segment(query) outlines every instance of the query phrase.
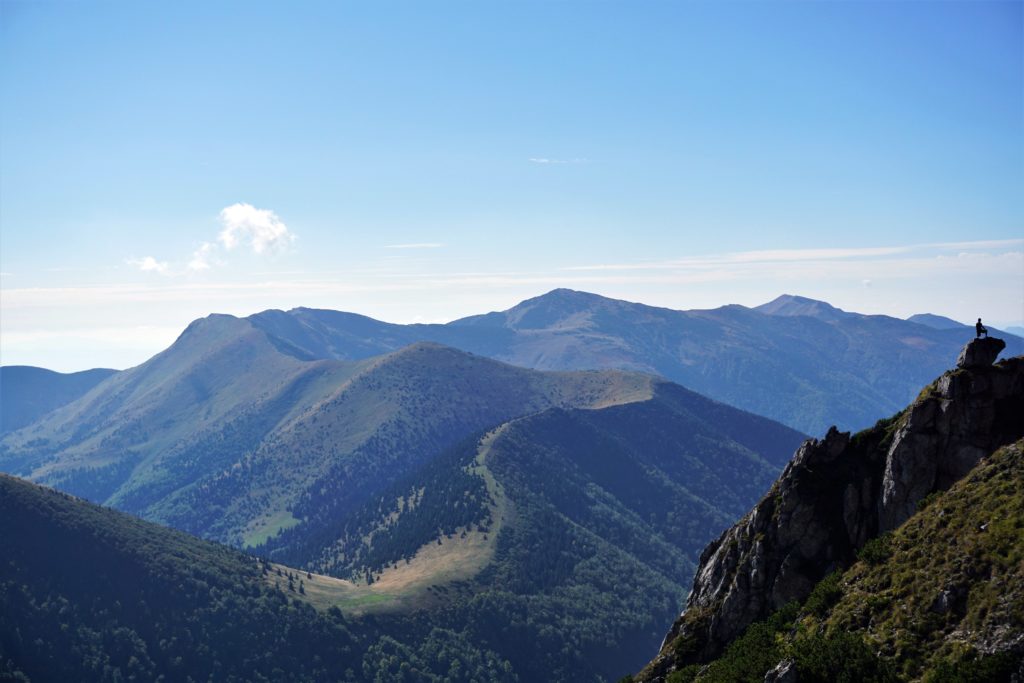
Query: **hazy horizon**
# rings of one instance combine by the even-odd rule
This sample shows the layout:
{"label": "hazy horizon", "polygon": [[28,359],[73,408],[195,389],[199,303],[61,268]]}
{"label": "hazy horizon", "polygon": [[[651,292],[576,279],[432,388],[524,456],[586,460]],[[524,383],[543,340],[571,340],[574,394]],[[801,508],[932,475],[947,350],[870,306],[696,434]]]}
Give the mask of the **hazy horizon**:
{"label": "hazy horizon", "polygon": [[237,315],[302,306],[350,311],[391,322],[439,322],[502,309],[560,286],[677,310],[766,303],[784,292],[826,301],[845,310],[898,317],[928,313],[1001,327],[1024,324],[1024,15],[1021,2],[821,3],[394,3],[384,7],[357,3],[77,4],[10,1],[0,7],[0,362],[69,370],[136,365],[168,345],[190,321],[217,311]]}
{"label": "hazy horizon", "polygon": [[[151,346],[141,347],[133,353],[128,353],[123,350],[100,351],[93,357],[114,359],[127,358],[135,358],[124,364],[118,365],[98,363],[86,366],[68,365],[49,366],[28,362],[1,362],[0,366],[25,365],[39,367],[63,373],[69,373],[98,368],[109,368],[124,370],[144,362],[156,354],[171,346],[187,325],[187,323],[179,329],[151,330],[156,333],[146,339],[151,342]],[[465,317],[506,310],[524,301],[551,293],[552,290],[546,290],[507,306],[476,311],[439,320],[387,320],[357,311],[342,311],[348,313],[357,313],[386,323],[399,324],[414,324],[418,323],[445,324]],[[293,308],[316,308],[299,306],[286,309],[263,309],[240,313],[229,313],[222,311],[212,311],[195,319],[211,315],[224,314],[242,318],[269,310],[293,310]],[[739,304],[752,308],[772,301],[780,296],[802,296],[786,292],[753,304]],[[678,309],[662,306],[674,310],[710,310],[735,304],[729,301],[718,306],[698,307],[691,309]],[[1004,329],[1008,327],[1016,327],[1013,323],[1006,325],[986,320],[986,325],[992,328]],[[836,307],[845,311],[865,315],[888,315],[867,311],[858,311]],[[954,320],[969,327],[973,321]],[[632,303],[654,305],[643,301],[626,300]],[[164,341],[160,341],[159,334],[164,332],[168,335]],[[894,316],[906,320],[909,316]],[[925,310],[917,313],[931,313]],[[597,292],[585,292],[593,295]]]}

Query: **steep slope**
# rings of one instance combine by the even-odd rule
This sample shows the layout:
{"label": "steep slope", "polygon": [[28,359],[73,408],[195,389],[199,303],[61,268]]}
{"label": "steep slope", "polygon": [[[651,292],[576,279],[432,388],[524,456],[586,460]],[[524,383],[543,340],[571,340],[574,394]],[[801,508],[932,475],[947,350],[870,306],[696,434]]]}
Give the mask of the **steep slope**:
{"label": "steep slope", "polygon": [[[712,310],[678,311],[615,300],[583,292],[561,289],[521,303],[509,310],[457,320],[446,325],[392,325],[352,314],[304,309],[265,312],[249,319],[280,341],[280,346],[303,358],[356,359],[396,349],[414,341],[429,340],[521,366],[547,370],[615,368],[655,373],[708,396],[782,422],[807,433],[823,434],[833,423],[844,429],[868,427],[879,415],[895,412],[911,400],[920,386],[944,370],[970,332],[969,328],[941,329],[884,316],[867,316],[839,310],[825,303],[788,295],[754,309],[730,305]],[[1006,356],[1024,353],[1024,341],[1010,336]]]}
{"label": "steep slope", "polygon": [[[945,490],[971,470],[983,457],[1024,436],[1024,358],[1016,357],[991,366],[953,369],[928,386],[904,412],[854,436],[833,430],[822,440],[812,440],[802,445],[780,478],[749,514],[705,549],[684,613],[673,625],[656,660],[645,671],[641,680],[662,680],[671,671],[715,658],[753,623],[765,619],[791,602],[805,600],[817,583],[833,569],[849,566],[869,540],[904,523],[930,493]],[[975,346],[992,346],[983,340]]]}
{"label": "steep slope", "polygon": [[[228,316],[212,316],[192,323],[171,347],[143,364],[110,377],[81,398],[53,412],[31,426],[8,435],[0,444],[0,468],[141,514],[150,503],[230,465],[291,411],[303,407],[324,391],[323,384],[336,384],[356,369],[337,363],[306,364],[278,351],[267,337],[246,321]],[[203,450],[202,446],[212,439],[217,445]]]}
{"label": "steep slope", "polygon": [[1024,672],[1024,439],[995,452],[947,491],[936,493],[921,502],[920,509],[903,526],[866,544],[858,554],[858,561],[845,571],[831,573],[819,582],[802,605],[791,602],[764,621],[752,625],[710,663],[685,666],[666,677],[670,683],[730,683],[795,680],[817,683],[876,681],[924,681],[930,683],[976,682],[1001,683],[1020,679]]}
{"label": "steep slope", "polygon": [[929,669],[936,672],[935,680],[943,680],[942,671],[981,669],[987,659],[993,681],[999,669],[1007,670],[1014,660],[1024,665],[1024,440],[997,451],[946,492],[921,501],[922,510],[891,535],[883,537],[837,583],[836,604],[821,616],[824,634],[848,631],[863,635],[875,650],[899,664],[902,674],[915,679]]}
{"label": "steep slope", "polygon": [[[293,584],[297,597],[323,610],[335,605],[399,639],[398,660],[421,656],[427,646],[461,653],[478,667],[505,662],[501,671],[525,680],[607,680],[658,643],[660,626],[674,611],[698,550],[766,487],[803,435],[781,425],[714,401],[649,375],[614,371],[537,372],[426,342],[360,361],[301,360],[293,349],[248,321],[219,315],[193,324],[172,348],[143,366],[115,376],[75,403],[7,439],[2,461],[46,481],[94,495],[102,502],[209,537],[249,545],[279,564],[262,580],[267,586]],[[331,575],[300,577],[292,566]]]}
{"label": "steep slope", "polygon": [[337,610],[319,614],[292,592],[272,587],[261,564],[241,553],[4,475],[0,475],[0,533],[5,557],[0,566],[0,678],[13,681],[222,680],[277,681],[398,680],[402,662],[409,680],[427,681],[514,680],[504,661],[470,646],[454,634],[437,629],[419,634],[408,624],[393,620],[383,628],[372,622],[348,620]]}
{"label": "steep slope", "polygon": [[[302,526],[303,535],[323,524],[333,524],[400,477],[474,433],[517,416],[556,406],[596,406],[644,399],[650,395],[652,378],[615,372],[540,373],[469,355],[449,348],[423,343],[359,364],[359,372],[277,426],[230,467],[152,508],[157,518],[189,531],[236,542],[256,543],[289,526]],[[248,520],[244,527],[237,520]]]}
{"label": "steep slope", "polygon": [[801,436],[781,425],[709,400],[677,386],[660,381],[649,399],[590,409],[551,408],[505,423],[434,458],[345,516],[314,519],[286,531],[255,550],[275,560],[339,576],[335,585],[317,582],[310,600],[354,612],[399,613],[430,607],[418,617],[426,628],[440,625],[508,661],[522,680],[606,680],[642,663],[643,652],[660,642],[659,624],[671,618],[684,590],[677,568],[694,566],[699,548],[765,488]]}
{"label": "steep slope", "polygon": [[361,361],[303,360],[280,350],[283,344],[247,320],[215,315],[190,326],[172,347],[140,366],[111,377],[82,398],[54,412],[32,426],[9,435],[0,446],[0,468],[206,537],[236,543],[257,543],[281,529],[300,523],[299,516],[338,518],[402,475],[470,434],[512,418],[554,406],[597,406],[649,397],[653,378],[616,372],[540,373],[423,342],[394,353]]}
{"label": "steep slope", "polygon": [[0,370],[0,436],[30,424],[52,411],[82,396],[97,384],[117,371],[109,369],[95,369],[72,373],[59,373],[31,366],[2,366]]}

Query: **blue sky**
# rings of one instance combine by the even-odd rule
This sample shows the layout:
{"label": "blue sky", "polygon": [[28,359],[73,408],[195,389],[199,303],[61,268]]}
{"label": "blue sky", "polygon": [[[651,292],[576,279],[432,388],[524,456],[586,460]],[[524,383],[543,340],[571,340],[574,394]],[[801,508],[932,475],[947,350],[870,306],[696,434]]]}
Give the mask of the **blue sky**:
{"label": "blue sky", "polygon": [[5,2],[0,12],[0,361],[68,370],[136,364],[169,344],[191,319],[213,312],[246,314],[273,307],[314,306],[350,310],[397,322],[440,321],[500,308],[561,285],[678,309],[761,303],[785,292],[823,299],[850,310],[904,316],[923,311],[1006,324],[1024,321],[1024,16],[1021,2],[640,3],[592,2],[227,3]]}

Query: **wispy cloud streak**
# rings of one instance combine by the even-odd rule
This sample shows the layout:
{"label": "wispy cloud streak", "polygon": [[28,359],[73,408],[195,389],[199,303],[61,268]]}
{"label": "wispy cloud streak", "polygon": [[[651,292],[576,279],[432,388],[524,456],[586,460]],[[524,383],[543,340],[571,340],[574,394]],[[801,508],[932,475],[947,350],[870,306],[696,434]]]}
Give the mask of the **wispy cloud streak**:
{"label": "wispy cloud streak", "polygon": [[424,242],[422,243],[409,243],[385,245],[384,248],[391,249],[435,249],[443,247],[443,243],[433,242]]}
{"label": "wispy cloud streak", "polygon": [[544,165],[560,165],[581,164],[585,164],[589,163],[589,160],[585,158],[574,158],[566,159],[543,157],[532,157],[528,159],[528,161],[535,164]]}

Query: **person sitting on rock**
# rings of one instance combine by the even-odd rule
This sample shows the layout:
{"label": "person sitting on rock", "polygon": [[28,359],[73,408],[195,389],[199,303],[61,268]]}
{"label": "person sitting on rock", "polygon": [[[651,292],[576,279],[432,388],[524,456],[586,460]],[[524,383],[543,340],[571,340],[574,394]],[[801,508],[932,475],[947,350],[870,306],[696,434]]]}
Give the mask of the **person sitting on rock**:
{"label": "person sitting on rock", "polygon": [[987,330],[982,323],[981,318],[979,318],[975,326],[976,330],[976,338],[980,338],[983,334],[987,339]]}

